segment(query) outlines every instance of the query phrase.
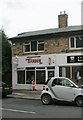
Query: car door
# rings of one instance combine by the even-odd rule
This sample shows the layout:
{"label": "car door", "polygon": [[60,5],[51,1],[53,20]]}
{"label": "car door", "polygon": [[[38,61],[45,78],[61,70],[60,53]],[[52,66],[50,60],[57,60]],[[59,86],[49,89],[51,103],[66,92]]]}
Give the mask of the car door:
{"label": "car door", "polygon": [[[74,99],[75,93],[75,89],[76,89],[74,85],[68,80],[64,78],[57,78],[57,80],[55,79],[52,84],[52,87],[52,88],[56,95],[58,99],[61,99],[67,101],[72,101]],[[54,86],[54,83],[53,85],[54,81],[56,81],[55,84]]]}

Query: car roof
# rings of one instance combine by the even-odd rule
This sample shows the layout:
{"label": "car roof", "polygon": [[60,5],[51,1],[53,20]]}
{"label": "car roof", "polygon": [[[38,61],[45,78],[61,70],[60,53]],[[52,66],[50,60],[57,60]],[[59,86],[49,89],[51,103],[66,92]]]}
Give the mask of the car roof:
{"label": "car roof", "polygon": [[68,79],[67,77],[52,77],[51,79],[59,78],[63,78]]}
{"label": "car roof", "polygon": [[46,85],[52,83],[54,79],[58,78],[62,78],[65,79],[63,78],[70,80],[72,80],[70,81],[76,85],[76,86],[80,87],[80,86],[75,80],[65,77],[53,77],[51,78],[46,81]]}
{"label": "car roof", "polygon": [[46,86],[51,79],[51,81],[57,78],[65,78],[66,80],[66,77],[52,77],[48,79],[45,83]]}

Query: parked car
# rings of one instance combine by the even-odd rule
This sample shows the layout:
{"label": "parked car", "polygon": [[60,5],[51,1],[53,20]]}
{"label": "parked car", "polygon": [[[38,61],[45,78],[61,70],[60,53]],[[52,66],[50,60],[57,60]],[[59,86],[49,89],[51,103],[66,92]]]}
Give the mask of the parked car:
{"label": "parked car", "polygon": [[4,82],[0,82],[0,97],[3,96],[1,97],[6,97],[7,95],[12,94],[12,87]]}
{"label": "parked car", "polygon": [[41,95],[41,100],[44,105],[47,105],[52,103],[53,99],[56,100],[62,101],[75,102],[77,106],[83,106],[83,86],[80,86],[80,87],[74,82],[68,78],[64,77],[52,77],[51,79],[47,80],[47,82],[45,84],[44,90],[42,90]]}

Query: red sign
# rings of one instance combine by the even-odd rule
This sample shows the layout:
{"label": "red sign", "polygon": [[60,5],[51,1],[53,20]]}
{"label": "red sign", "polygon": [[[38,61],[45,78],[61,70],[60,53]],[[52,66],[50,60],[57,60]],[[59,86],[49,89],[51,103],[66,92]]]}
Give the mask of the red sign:
{"label": "red sign", "polygon": [[41,59],[28,59],[28,61],[27,59],[28,63],[41,63]]}

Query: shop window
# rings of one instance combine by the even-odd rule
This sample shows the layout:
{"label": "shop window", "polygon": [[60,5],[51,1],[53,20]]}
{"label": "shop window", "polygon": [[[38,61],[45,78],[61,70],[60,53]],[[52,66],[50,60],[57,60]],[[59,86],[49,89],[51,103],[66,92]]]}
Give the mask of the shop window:
{"label": "shop window", "polygon": [[62,77],[62,67],[59,67],[59,77]]}
{"label": "shop window", "polygon": [[55,67],[47,67],[47,69],[51,69],[52,70],[53,69],[54,71]]}
{"label": "shop window", "polygon": [[39,69],[44,70],[45,70],[45,67],[36,67],[37,70],[41,70]]}
{"label": "shop window", "polygon": [[25,71],[17,71],[17,83],[20,84],[25,84]]}
{"label": "shop window", "polygon": [[41,71],[36,71],[36,83],[39,84],[44,84],[45,82],[45,70],[39,70]]}
{"label": "shop window", "polygon": [[[79,70],[79,75],[81,78],[82,80],[83,78],[82,70],[83,68],[82,66],[74,66],[76,67],[72,67],[72,78],[75,80],[77,80],[77,73]],[[81,81],[81,80],[80,79],[80,81]]]}
{"label": "shop window", "polygon": [[75,37],[70,37],[69,41],[70,45],[69,43],[70,47],[71,48],[83,48],[83,36],[77,36]]}
{"label": "shop window", "polygon": [[70,67],[66,67],[66,77],[69,78],[70,78]]}
{"label": "shop window", "polygon": [[59,77],[65,77],[70,78],[70,67],[59,67]]}
{"label": "shop window", "polygon": [[35,69],[35,67],[26,67],[26,70],[30,70],[34,71]]}
{"label": "shop window", "polygon": [[26,71],[26,84],[32,84],[32,81],[35,80],[35,71]]}

